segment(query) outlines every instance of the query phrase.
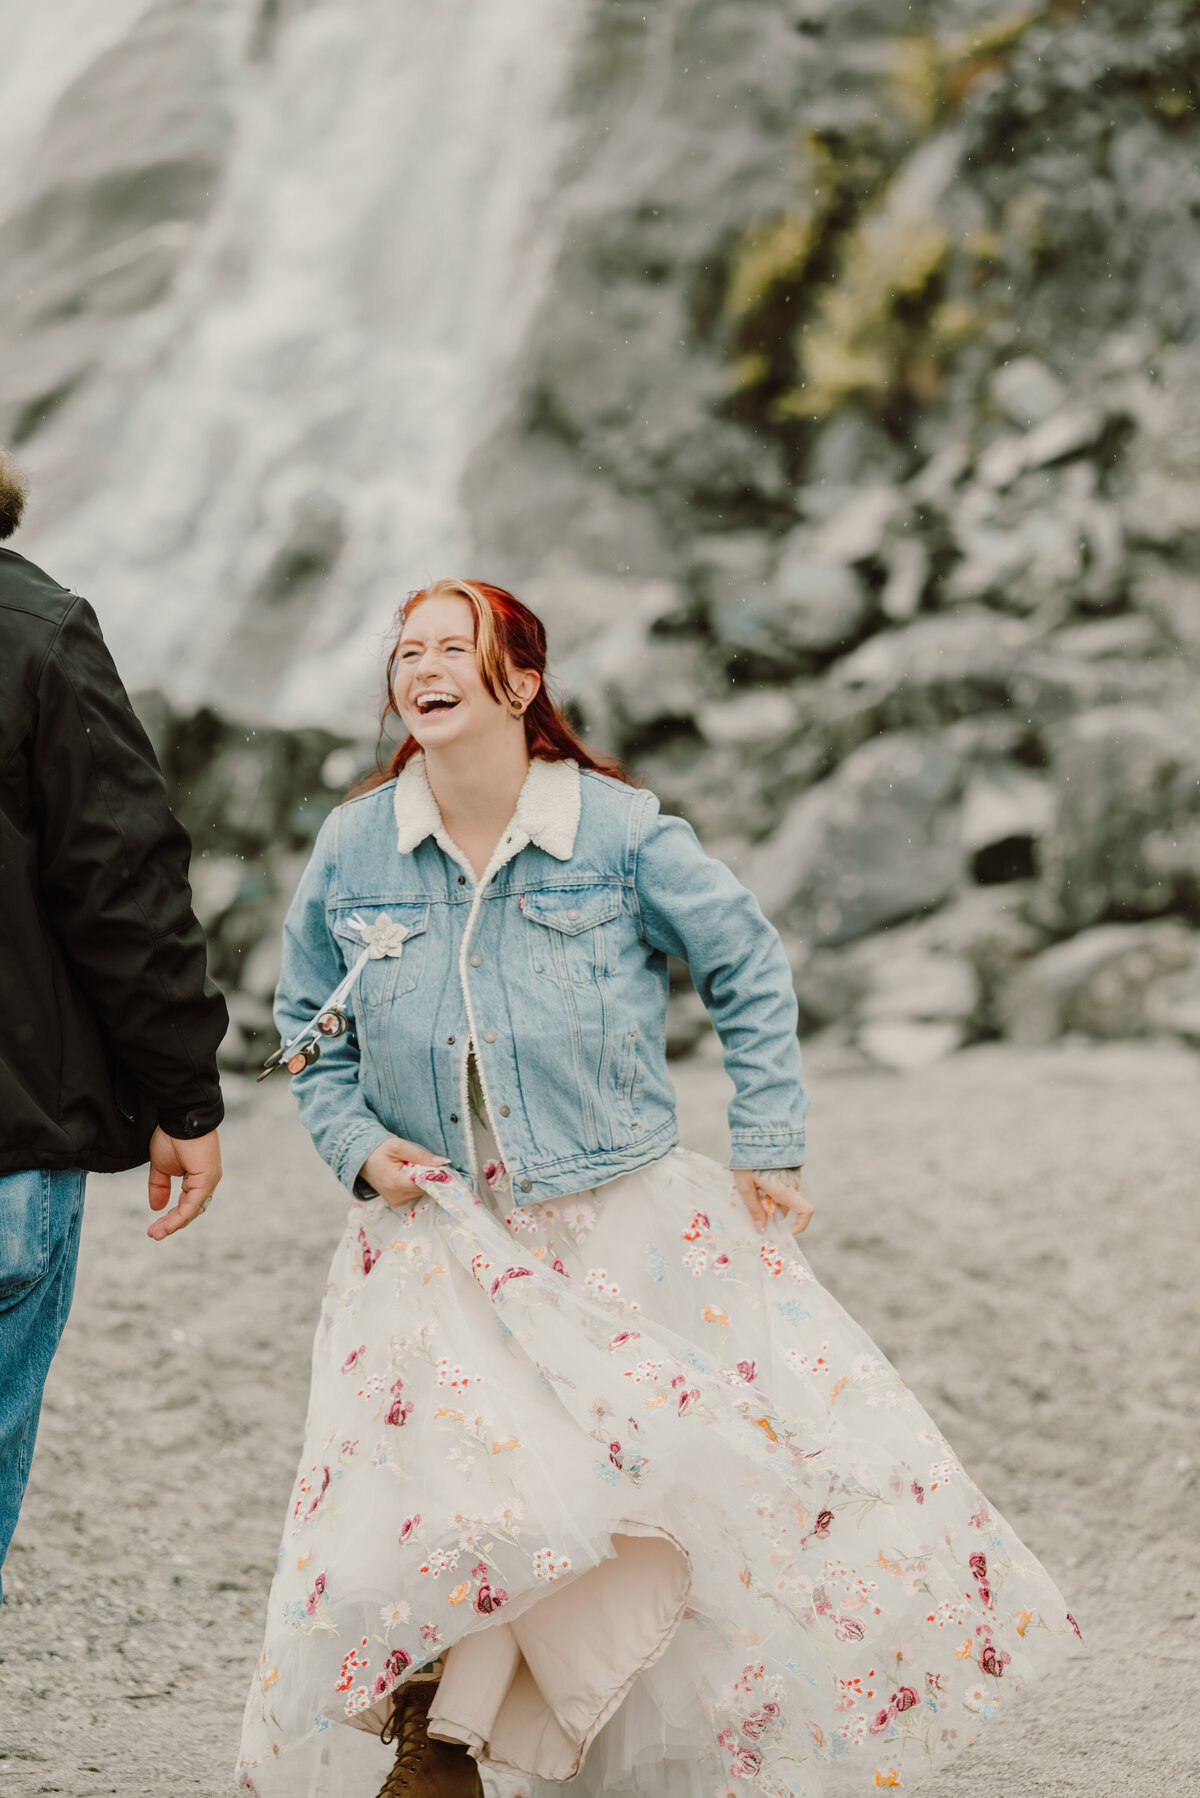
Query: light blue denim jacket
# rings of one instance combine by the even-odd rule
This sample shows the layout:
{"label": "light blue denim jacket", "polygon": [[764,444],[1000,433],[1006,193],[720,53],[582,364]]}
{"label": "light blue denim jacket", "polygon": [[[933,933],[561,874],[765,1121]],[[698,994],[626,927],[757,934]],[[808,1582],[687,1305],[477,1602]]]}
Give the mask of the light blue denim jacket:
{"label": "light blue denim jacket", "polygon": [[352,1031],[322,1045],[320,1059],[295,1079],[301,1116],[323,1158],[351,1190],[366,1158],[389,1134],[412,1140],[477,1179],[468,1103],[468,1054],[474,1050],[489,1118],[519,1203],[533,1204],[610,1179],[661,1157],[678,1141],[674,1097],[664,1050],[668,953],[684,958],[719,1034],[735,1092],[730,1109],[732,1165],[757,1168],[801,1163],[807,1100],[801,1083],[796,1004],[784,948],[752,896],[724,865],[706,856],[686,822],[662,815],[655,796],[567,763],[533,762],[512,821],[480,881],[446,833],[419,757],[396,780],[341,805],[324,824],[287,916],[275,1016],[285,1042],[309,1021],[370,941],[374,947],[351,996]]}

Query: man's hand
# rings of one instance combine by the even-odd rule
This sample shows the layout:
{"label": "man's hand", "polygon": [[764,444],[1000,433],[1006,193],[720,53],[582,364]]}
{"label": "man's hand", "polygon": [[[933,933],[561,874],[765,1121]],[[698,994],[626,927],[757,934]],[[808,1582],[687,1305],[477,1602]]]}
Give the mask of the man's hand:
{"label": "man's hand", "polygon": [[193,1221],[206,1207],[222,1176],[222,1167],[218,1135],[215,1130],[191,1140],[173,1138],[157,1127],[150,1142],[149,1205],[153,1211],[162,1212],[171,1202],[173,1178],[180,1177],[182,1182],[177,1205],[149,1225],[148,1236],[160,1241]]}
{"label": "man's hand", "polygon": [[360,1169],[360,1177],[378,1193],[390,1207],[397,1207],[423,1199],[426,1195],[425,1190],[411,1179],[408,1171],[411,1165],[430,1166],[445,1166],[448,1158],[430,1152],[404,1139],[389,1137],[379,1144]]}
{"label": "man's hand", "polygon": [[775,1208],[795,1213],[795,1219],[790,1226],[790,1233],[795,1236],[806,1228],[814,1212],[814,1208],[790,1179],[781,1174],[731,1169],[733,1181],[757,1229],[761,1234]]}

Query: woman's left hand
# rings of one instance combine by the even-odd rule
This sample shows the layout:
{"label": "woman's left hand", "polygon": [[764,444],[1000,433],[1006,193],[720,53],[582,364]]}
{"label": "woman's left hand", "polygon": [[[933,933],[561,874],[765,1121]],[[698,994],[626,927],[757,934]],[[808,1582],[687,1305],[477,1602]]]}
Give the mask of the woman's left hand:
{"label": "woman's left hand", "polygon": [[794,1213],[794,1220],[790,1226],[790,1233],[795,1236],[804,1230],[813,1216],[814,1208],[795,1185],[785,1175],[751,1170],[731,1169],[732,1178],[757,1230],[761,1233],[776,1208]]}

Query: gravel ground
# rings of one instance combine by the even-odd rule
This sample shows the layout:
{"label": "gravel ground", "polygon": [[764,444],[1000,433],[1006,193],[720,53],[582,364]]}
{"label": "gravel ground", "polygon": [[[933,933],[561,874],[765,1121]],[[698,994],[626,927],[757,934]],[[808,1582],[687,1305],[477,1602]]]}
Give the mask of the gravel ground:
{"label": "gravel ground", "polygon": [[[1186,1798],[1200,1787],[1200,1631],[1197,1627],[1196,1206],[1200,1059],[1179,1049],[1067,1047],[1033,1054],[989,1046],[905,1078],[812,1060],[815,1221],[805,1245],[821,1277],[876,1338],[938,1418],[975,1476],[1057,1576],[1084,1628],[1088,1649],[932,1785],[937,1798]],[[0,1794],[220,1794],[230,1793],[240,1717],[303,1421],[309,1346],[327,1259],[343,1222],[339,1189],[311,1152],[282,1087],[236,1092],[225,1136],[226,1182],[204,1222],[162,1246],[144,1237],[144,1175],[92,1181],[74,1316],[51,1377],[28,1503],[6,1567],[7,1599],[0,1622]],[[678,1070],[685,1142],[719,1155],[725,1078],[706,1052]]]}

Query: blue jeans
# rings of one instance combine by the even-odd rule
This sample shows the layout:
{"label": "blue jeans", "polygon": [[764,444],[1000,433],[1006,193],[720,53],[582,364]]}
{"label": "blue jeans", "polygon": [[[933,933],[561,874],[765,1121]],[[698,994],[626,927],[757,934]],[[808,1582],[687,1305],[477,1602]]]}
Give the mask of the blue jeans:
{"label": "blue jeans", "polygon": [[32,1462],[44,1385],[67,1320],[73,1292],[83,1209],[85,1174],[80,1170],[26,1172],[0,1176],[0,1567],[17,1521]]}

